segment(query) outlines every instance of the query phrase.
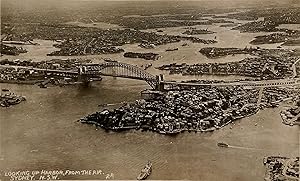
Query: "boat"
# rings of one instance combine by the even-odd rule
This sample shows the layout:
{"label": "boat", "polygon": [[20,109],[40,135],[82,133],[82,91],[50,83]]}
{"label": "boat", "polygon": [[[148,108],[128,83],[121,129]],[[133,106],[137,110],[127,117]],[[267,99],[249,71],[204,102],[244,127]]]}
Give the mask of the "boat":
{"label": "boat", "polygon": [[3,88],[2,91],[5,92],[9,92],[9,89]]}
{"label": "boat", "polygon": [[185,43],[183,44],[181,45],[183,46],[187,46],[189,44]]}
{"label": "boat", "polygon": [[166,49],[166,51],[176,51],[180,49],[177,48],[173,48],[175,49]]}
{"label": "boat", "polygon": [[216,144],[218,145],[216,146],[222,147],[226,147],[226,149],[229,145],[227,143],[220,142]]}
{"label": "boat", "polygon": [[145,166],[141,171],[141,173],[137,176],[137,180],[144,180],[151,174],[152,170],[152,164],[149,160],[148,162]]}

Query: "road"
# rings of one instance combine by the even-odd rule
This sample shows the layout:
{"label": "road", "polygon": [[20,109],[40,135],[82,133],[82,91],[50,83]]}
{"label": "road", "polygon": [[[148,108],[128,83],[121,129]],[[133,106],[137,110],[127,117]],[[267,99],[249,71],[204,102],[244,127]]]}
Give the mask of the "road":
{"label": "road", "polygon": [[165,81],[164,84],[167,85],[173,85],[192,86],[216,86],[220,87],[233,86],[253,87],[268,87],[285,86],[300,85],[300,78],[291,78],[289,79],[285,79],[271,80],[253,81],[241,81],[235,82],[217,83],[212,83],[210,84],[206,83],[200,84],[202,83],[189,83],[177,82]]}

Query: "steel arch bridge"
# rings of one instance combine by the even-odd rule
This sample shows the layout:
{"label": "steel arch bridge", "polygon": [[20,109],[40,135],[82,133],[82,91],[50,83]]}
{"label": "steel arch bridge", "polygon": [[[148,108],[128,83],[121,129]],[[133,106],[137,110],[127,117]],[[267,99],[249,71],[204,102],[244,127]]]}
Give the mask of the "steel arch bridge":
{"label": "steel arch bridge", "polygon": [[112,61],[110,62],[106,62],[99,64],[88,64],[83,66],[79,72],[79,74],[91,77],[95,75],[108,76],[116,77],[127,78],[146,81],[153,89],[157,88],[157,87],[159,83],[159,77],[155,76],[136,66],[124,63],[116,62],[117,61]]}

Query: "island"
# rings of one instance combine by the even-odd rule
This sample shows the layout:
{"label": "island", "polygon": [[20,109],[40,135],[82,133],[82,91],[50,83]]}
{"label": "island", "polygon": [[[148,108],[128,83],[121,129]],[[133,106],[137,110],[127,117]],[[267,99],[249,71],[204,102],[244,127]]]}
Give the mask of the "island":
{"label": "island", "polygon": [[215,33],[215,32],[207,30],[208,29],[190,29],[192,30],[187,30],[182,33],[183,34],[192,35],[207,34],[211,34]]}
{"label": "island", "polygon": [[127,52],[122,56],[129,58],[141,58],[147,60],[158,60],[159,56],[159,54],[153,53],[139,53],[131,52]]}

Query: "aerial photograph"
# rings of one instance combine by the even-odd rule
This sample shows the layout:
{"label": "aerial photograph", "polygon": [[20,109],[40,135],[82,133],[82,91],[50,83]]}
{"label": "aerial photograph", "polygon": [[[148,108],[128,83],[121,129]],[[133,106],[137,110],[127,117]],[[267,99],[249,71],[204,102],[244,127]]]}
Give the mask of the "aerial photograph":
{"label": "aerial photograph", "polygon": [[1,11],[0,75],[0,181],[43,180],[153,180],[238,181],[299,181],[300,129],[300,0],[24,0],[0,0]]}

